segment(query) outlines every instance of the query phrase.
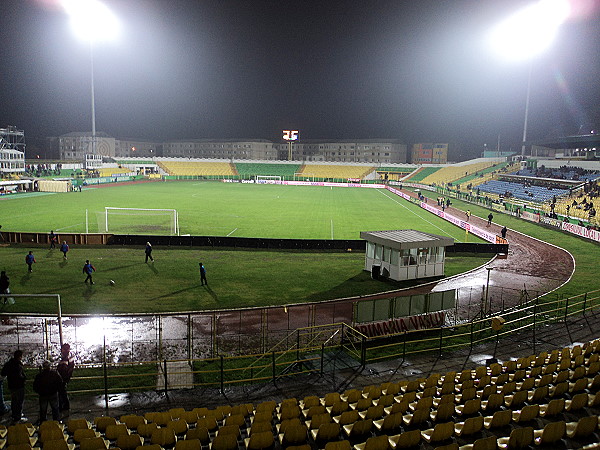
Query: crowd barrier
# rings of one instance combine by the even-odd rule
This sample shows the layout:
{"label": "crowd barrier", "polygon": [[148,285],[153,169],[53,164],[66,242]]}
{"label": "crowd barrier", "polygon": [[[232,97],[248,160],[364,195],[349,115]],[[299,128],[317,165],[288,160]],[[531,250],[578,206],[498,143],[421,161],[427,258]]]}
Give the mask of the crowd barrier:
{"label": "crowd barrier", "polygon": [[[138,235],[91,234],[79,233],[59,233],[58,237],[60,242],[64,240],[70,245],[116,245],[137,247],[144,246],[149,240],[155,246],[190,247],[211,247],[290,250],[344,251],[365,251],[366,240],[291,239],[250,238],[238,237],[216,236],[172,236]],[[446,253],[461,253],[506,254],[508,250],[508,244],[486,243],[465,243],[455,242],[453,246],[446,247]],[[45,246],[49,244],[49,237],[47,233],[14,232],[1,232],[3,243],[35,245]]]}

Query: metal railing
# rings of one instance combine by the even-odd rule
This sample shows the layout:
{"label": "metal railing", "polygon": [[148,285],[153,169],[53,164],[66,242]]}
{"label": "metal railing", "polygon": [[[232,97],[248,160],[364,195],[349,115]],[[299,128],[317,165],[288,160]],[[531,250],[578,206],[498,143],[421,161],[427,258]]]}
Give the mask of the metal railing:
{"label": "metal railing", "polygon": [[536,344],[538,329],[547,324],[565,322],[572,317],[586,314],[600,306],[600,290],[580,294],[570,298],[547,300],[542,297],[530,301],[521,307],[503,313],[504,325],[500,331],[493,331],[490,326],[492,315],[460,324],[374,337],[368,337],[346,324],[342,324],[320,327],[308,327],[296,330],[281,349],[253,355],[233,356],[220,355],[212,358],[194,359],[159,359],[140,362],[111,362],[110,353],[105,346],[102,352],[103,361],[99,364],[78,364],[74,376],[69,385],[69,392],[73,395],[104,395],[108,409],[108,396],[113,393],[158,390],[185,389],[214,386],[223,390],[226,386],[264,382],[275,382],[278,378],[309,373],[323,373],[326,361],[332,358],[344,358],[345,368],[350,362],[357,370],[367,364],[390,359],[401,359],[425,353],[442,353],[450,350],[474,346],[486,342],[491,343],[518,333],[531,332],[532,354],[537,353]]}

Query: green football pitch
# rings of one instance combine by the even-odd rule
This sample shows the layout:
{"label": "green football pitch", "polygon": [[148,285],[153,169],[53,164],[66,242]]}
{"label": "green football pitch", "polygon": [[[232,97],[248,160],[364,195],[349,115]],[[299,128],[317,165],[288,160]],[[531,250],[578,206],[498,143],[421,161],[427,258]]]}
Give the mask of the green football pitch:
{"label": "green football pitch", "polygon": [[[86,217],[88,232],[97,232],[104,219],[104,207],[168,209],[177,209],[179,218],[180,234],[220,236],[279,238],[327,239],[360,239],[360,231],[396,229],[416,229],[420,231],[452,237],[458,242],[483,242],[474,236],[466,236],[464,231],[383,189],[359,188],[236,184],[213,182],[156,182],[85,189],[81,192],[20,195],[2,198],[0,223],[5,231],[21,231],[77,233],[86,232]],[[147,229],[136,234],[153,234],[152,221],[166,219],[144,216],[130,217],[130,221],[147,223]],[[116,229],[116,233],[125,234],[131,230]],[[109,215],[109,233],[111,224]]]}
{"label": "green football pitch", "polygon": [[[356,252],[330,253],[210,249],[204,248],[171,248],[155,246],[155,263],[144,264],[144,249],[118,246],[72,246],[66,261],[58,250],[21,244],[0,248],[0,270],[6,270],[11,279],[11,292],[22,294],[61,294],[64,314],[84,313],[169,312],[288,304],[370,294],[407,286],[407,284],[373,280],[363,268],[365,255]],[[105,206],[139,208],[172,208],[178,210],[181,234],[279,238],[336,239],[358,239],[360,231],[407,228],[453,237],[457,241],[482,242],[472,236],[418,207],[384,190],[373,189],[233,184],[213,182],[157,182],[86,189],[79,193],[17,195],[0,199],[0,221],[4,231],[69,232],[85,232],[85,209],[90,217]],[[14,305],[0,306],[3,312],[54,313],[54,299],[18,298]],[[481,255],[477,257],[453,256],[447,259],[446,276],[466,271],[487,261],[491,255]],[[94,275],[95,286],[84,285],[83,262],[89,258],[98,271]],[[28,250],[33,251],[37,261],[31,274],[27,273],[24,257]],[[198,261],[207,267],[208,287],[199,286]]]}

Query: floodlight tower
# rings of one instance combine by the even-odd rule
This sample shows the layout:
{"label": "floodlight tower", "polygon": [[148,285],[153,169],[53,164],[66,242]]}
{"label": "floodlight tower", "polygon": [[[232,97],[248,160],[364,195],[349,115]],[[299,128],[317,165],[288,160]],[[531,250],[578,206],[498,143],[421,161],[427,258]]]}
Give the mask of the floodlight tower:
{"label": "floodlight tower", "polygon": [[60,0],[64,9],[69,16],[72,28],[77,37],[83,41],[89,43],[90,52],[91,74],[91,112],[92,126],[91,151],[92,155],[97,155],[96,140],[96,123],[95,100],[94,69],[94,45],[96,42],[113,40],[118,36],[120,25],[118,19],[106,5],[98,0]]}
{"label": "floodlight tower", "polygon": [[527,134],[533,58],[549,48],[556,36],[560,27],[570,15],[570,5],[568,0],[541,0],[520,10],[500,23],[491,31],[489,38],[491,45],[500,56],[508,60],[517,61],[528,60],[529,62],[524,124],[523,129],[522,156],[525,156],[525,143],[527,139]]}

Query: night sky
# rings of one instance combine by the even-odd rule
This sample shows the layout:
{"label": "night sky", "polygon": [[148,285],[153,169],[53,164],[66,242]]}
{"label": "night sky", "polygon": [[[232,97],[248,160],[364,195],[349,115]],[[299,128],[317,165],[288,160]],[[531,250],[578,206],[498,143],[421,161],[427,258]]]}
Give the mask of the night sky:
{"label": "night sky", "polygon": [[[510,0],[313,1],[218,0],[105,0],[121,21],[122,31],[118,41],[95,45],[96,128],[115,137],[164,141],[191,138],[260,138],[279,140],[282,129],[299,129],[301,139],[343,139],[394,138],[407,142],[450,142],[456,146],[449,159],[458,160],[479,156],[485,144],[495,149],[499,134],[502,150],[520,149],[529,62],[509,63],[492,54],[485,38],[490,28],[526,2]],[[2,0],[0,15],[0,128],[12,124],[25,131],[27,142],[42,146],[44,137],[91,129],[89,45],[75,38],[66,15],[54,0]],[[529,136],[530,140],[578,133],[579,127],[598,117],[600,101],[600,0],[575,0],[575,15],[562,28],[550,50],[533,60]]]}

